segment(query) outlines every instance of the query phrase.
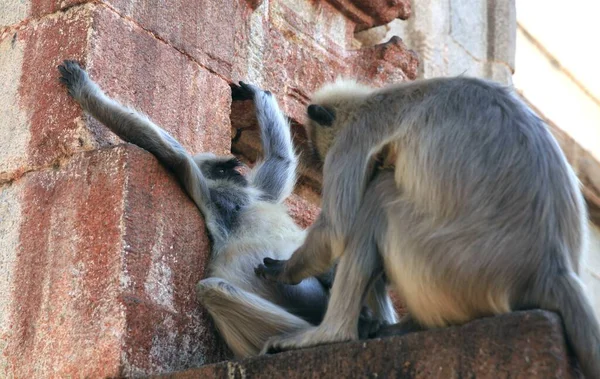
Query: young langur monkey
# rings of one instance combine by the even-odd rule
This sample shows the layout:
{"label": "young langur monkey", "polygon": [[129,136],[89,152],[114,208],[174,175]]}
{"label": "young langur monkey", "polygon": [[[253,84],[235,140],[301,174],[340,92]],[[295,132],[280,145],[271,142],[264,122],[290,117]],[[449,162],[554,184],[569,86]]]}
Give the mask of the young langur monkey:
{"label": "young langur monkey", "polygon": [[[341,81],[325,86],[315,94],[308,109],[310,138],[317,154],[325,158],[322,210],[302,246],[286,261],[268,259],[257,269],[257,273],[272,280],[292,284],[328,269],[333,261],[339,260],[327,312],[321,325],[271,339],[263,351],[297,348],[357,338],[356,320],[362,299],[373,275],[383,269],[410,313],[397,327],[398,331],[461,324],[477,318],[523,309],[539,308],[558,312],[563,318],[567,336],[585,374],[590,378],[600,378],[600,329],[578,274],[587,234],[587,215],[578,181],[561,150],[544,123],[509,90],[497,84],[473,78],[458,77],[415,81],[377,90],[353,82]],[[372,186],[367,187],[371,173],[371,160],[384,148],[389,149],[388,158],[396,162],[393,175],[384,175],[375,184],[379,198],[372,196]]]}
{"label": "young langur monkey", "polygon": [[[215,156],[209,153],[199,154],[192,157],[174,138],[143,115],[109,98],[76,62],[66,60],[59,68],[62,82],[67,86],[70,95],[90,114],[108,127],[123,140],[136,144],[153,154],[160,162],[173,171],[185,190],[204,216],[213,245],[207,278],[197,284],[197,293],[201,302],[209,312],[223,338],[236,357],[255,356],[271,336],[306,328],[321,321],[326,309],[331,279],[328,275],[308,278],[297,285],[280,284],[263,280],[255,275],[254,269],[267,255],[286,260],[304,240],[306,232],[299,228],[288,214],[283,202],[291,193],[295,184],[297,160],[292,143],[289,125],[271,93],[252,85],[240,82],[240,86],[232,89],[232,100],[254,100],[265,158],[253,168],[247,178],[235,170],[240,164],[235,158]],[[396,319],[389,298],[372,295],[369,304],[381,305],[373,311],[378,318],[369,318],[369,313],[364,311],[361,326],[361,334],[367,335],[377,328],[379,322],[394,323]]]}

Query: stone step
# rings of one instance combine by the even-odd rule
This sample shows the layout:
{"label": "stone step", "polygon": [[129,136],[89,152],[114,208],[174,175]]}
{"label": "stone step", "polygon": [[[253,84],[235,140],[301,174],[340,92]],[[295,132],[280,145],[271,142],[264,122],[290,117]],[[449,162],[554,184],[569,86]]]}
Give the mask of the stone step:
{"label": "stone step", "polygon": [[497,378],[582,378],[568,353],[560,317],[552,312],[533,310],[480,319],[459,327],[453,327],[410,334],[403,336],[335,344],[236,361],[223,362],[185,371],[154,377],[167,379],[220,378],[284,378],[289,379],[306,378]]}

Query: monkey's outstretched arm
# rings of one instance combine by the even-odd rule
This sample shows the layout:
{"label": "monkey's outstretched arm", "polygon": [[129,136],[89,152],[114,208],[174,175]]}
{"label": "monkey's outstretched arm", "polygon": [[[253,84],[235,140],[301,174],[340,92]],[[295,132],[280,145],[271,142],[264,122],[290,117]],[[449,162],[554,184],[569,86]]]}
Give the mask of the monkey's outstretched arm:
{"label": "monkey's outstretched arm", "polygon": [[234,100],[254,99],[257,119],[260,127],[264,158],[252,171],[249,177],[255,186],[263,191],[266,200],[278,203],[286,199],[292,193],[296,178],[297,159],[293,147],[289,123],[281,111],[275,98],[271,92],[263,90],[256,86],[240,82],[240,87],[232,89],[232,96]]}
{"label": "monkey's outstretched arm", "polygon": [[209,187],[206,179],[190,155],[175,139],[145,116],[130,108],[124,106],[105,95],[98,85],[91,80],[86,72],[75,61],[66,61],[58,67],[61,74],[60,81],[67,86],[70,95],[81,105],[83,109],[104,124],[125,141],[135,144],[155,155],[160,162],[175,172],[182,185],[204,216],[208,227],[215,242],[221,241],[224,237],[224,233],[219,226],[210,197]]}

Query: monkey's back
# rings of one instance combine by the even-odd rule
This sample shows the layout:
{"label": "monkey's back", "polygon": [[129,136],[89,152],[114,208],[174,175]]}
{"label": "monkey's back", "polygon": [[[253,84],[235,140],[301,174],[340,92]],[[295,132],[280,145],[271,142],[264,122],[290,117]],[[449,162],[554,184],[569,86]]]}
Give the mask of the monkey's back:
{"label": "monkey's back", "polygon": [[[424,81],[387,89],[377,94],[380,110],[397,108],[393,118],[387,121],[400,123],[398,137],[394,142],[397,146],[396,177],[406,199],[415,205],[416,216],[411,236],[422,252],[423,267],[411,270],[424,270],[424,277],[437,279],[448,293],[470,294],[470,299],[456,299],[449,295],[451,301],[478,302],[478,298],[489,296],[498,288],[514,290],[504,295],[509,303],[514,303],[515,294],[540,276],[572,267],[576,272],[586,230],[585,209],[576,178],[558,145],[542,121],[508,90],[496,84],[469,78],[450,78]],[[466,308],[477,308],[478,304],[465,304]],[[439,262],[433,266],[425,262]]]}

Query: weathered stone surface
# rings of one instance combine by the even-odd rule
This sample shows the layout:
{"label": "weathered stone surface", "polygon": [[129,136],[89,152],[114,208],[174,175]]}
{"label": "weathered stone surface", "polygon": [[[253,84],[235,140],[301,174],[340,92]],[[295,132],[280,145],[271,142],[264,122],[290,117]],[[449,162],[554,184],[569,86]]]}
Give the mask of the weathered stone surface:
{"label": "weathered stone surface", "polygon": [[[75,7],[55,17],[48,17],[5,32],[0,38],[0,70],[3,80],[0,86],[5,87],[1,97],[14,106],[5,108],[0,125],[0,132],[7,137],[0,144],[0,181],[14,180],[23,172],[49,165],[78,151],[108,146],[120,141],[108,129],[94,121],[88,123],[81,111],[67,95],[65,89],[58,83],[56,66],[64,59],[71,58],[86,62],[91,75],[108,93],[148,114],[153,120],[180,139],[185,146],[193,152],[210,150],[218,154],[226,154],[230,149],[229,107],[230,91],[225,81],[210,73],[165,43],[151,36],[131,22],[121,18],[109,9],[88,4]],[[96,25],[94,33],[88,33],[92,25]]]}
{"label": "weathered stone surface", "polygon": [[[325,50],[341,54],[349,47],[349,43],[352,39],[355,27],[355,23],[325,0],[318,3],[307,1],[287,0],[269,1],[268,14],[262,21],[269,21],[265,26],[279,30],[287,38],[312,48],[319,47]],[[255,33],[260,30],[252,28],[258,24],[253,23],[250,28]]]}
{"label": "weathered stone surface", "polygon": [[418,63],[418,58],[417,54],[407,48],[401,39],[394,35],[390,40],[384,43],[362,49],[350,56],[348,62],[355,76],[374,86],[382,86],[390,83],[394,83],[416,79]]}
{"label": "weathered stone surface", "polygon": [[[377,84],[414,77],[416,73],[416,63],[403,67],[402,62],[413,57],[407,50],[407,58],[400,59],[400,63],[396,64],[397,54],[384,65],[378,65],[373,58],[369,60],[370,71],[355,70],[357,54],[346,50],[351,45],[355,24],[327,2],[316,7],[312,2],[287,0],[261,3],[254,11],[244,0],[236,0],[226,7],[217,1],[207,1],[201,8],[191,1],[179,0],[164,7],[156,6],[147,2],[131,2],[127,0],[111,0],[106,3],[117,13],[128,20],[133,19],[135,24],[199,64],[230,82],[245,79],[256,83],[277,93],[286,112],[295,119],[301,120],[308,96],[325,81],[332,80],[338,75],[357,76],[364,80]],[[114,48],[121,53],[128,50],[120,48],[115,43]],[[98,22],[99,29],[103,29],[102,24]],[[132,46],[132,51],[140,52]],[[368,54],[357,55],[364,58]]]}
{"label": "weathered stone surface", "polygon": [[0,31],[6,26],[15,24],[26,18],[29,12],[29,3],[19,0],[4,0],[2,4],[0,15]]}
{"label": "weathered stone surface", "polygon": [[301,42],[302,35],[289,34],[292,32],[272,29],[269,34],[269,44],[265,44],[264,49],[261,53],[263,58],[263,67],[261,71],[261,80],[257,81],[275,93],[287,115],[302,125],[305,121],[306,106],[312,93],[326,82],[335,80],[339,76],[353,77],[376,86],[415,78],[418,61],[415,54],[410,52],[402,42],[397,39],[386,44],[373,46],[365,50],[351,51],[342,53],[318,49],[306,42]]}
{"label": "weathered stone surface", "polygon": [[487,56],[488,41],[487,34],[489,27],[487,13],[487,2],[479,0],[450,0],[450,36],[462,46],[470,55],[479,60],[484,60]]}
{"label": "weathered stone surface", "polygon": [[[226,154],[230,152],[230,90],[227,82],[192,61],[171,46],[147,33],[134,23],[124,19],[104,7],[96,8],[93,14],[94,25],[98,25],[89,42],[91,47],[87,59],[91,75],[105,90],[109,95],[114,95],[123,102],[132,106],[148,115],[152,120],[173,135],[192,153],[210,151],[216,154]],[[91,126],[98,134],[100,129],[110,134],[105,127]],[[115,138],[111,135],[104,138]]]}
{"label": "weathered stone surface", "polygon": [[1,243],[11,250],[2,254],[2,263],[10,268],[10,281],[0,283],[6,292],[0,305],[2,325],[0,339],[3,352],[0,361],[1,377],[101,377],[182,369],[221,359],[223,355],[206,315],[196,302],[193,287],[203,276],[209,243],[198,210],[182,191],[177,183],[149,153],[131,145],[78,154],[63,166],[27,174],[17,182],[2,188],[0,204],[12,213],[0,218],[0,233],[8,239]]}
{"label": "weathered stone surface", "polygon": [[488,0],[487,19],[488,17],[488,60],[508,66],[512,75],[515,69],[516,35],[517,25],[515,0]]}
{"label": "weathered stone surface", "polygon": [[[8,86],[8,91],[1,94],[2,101],[9,109],[4,111],[3,117],[0,121],[0,132],[3,136],[0,152],[0,181],[11,180],[34,166],[47,165],[79,148],[82,142],[77,126],[72,122],[69,128],[64,126],[76,117],[77,110],[73,107],[65,107],[64,89],[60,88],[57,81],[56,66],[62,57],[74,57],[79,58],[87,43],[87,31],[91,24],[89,9],[81,7],[60,15],[13,29],[6,30],[0,36],[0,68],[4,80],[2,86]],[[63,92],[61,97],[59,91]]]}
{"label": "weathered stone surface", "polygon": [[486,64],[482,61],[474,59],[471,53],[453,39],[451,37],[447,42],[448,51],[447,54],[447,73],[452,76],[465,75],[475,77],[486,77]]}
{"label": "weathered stone surface", "polygon": [[248,39],[248,23],[251,9],[245,0],[237,0],[229,1],[225,7],[221,1],[205,1],[201,3],[184,0],[178,0],[162,3],[143,1],[117,0],[106,0],[119,14],[132,19],[138,24],[175,48],[191,56],[199,63],[226,78],[239,77],[240,73],[234,66],[238,61],[242,61],[246,54],[245,43]]}
{"label": "weathered stone surface", "polygon": [[514,0],[453,0],[449,1],[421,0],[413,2],[413,15],[406,23],[396,20],[389,24],[390,28],[386,38],[396,34],[403,39],[408,47],[415,50],[421,58],[420,75],[425,78],[445,76],[467,75],[487,78],[511,85],[511,75],[514,70],[516,21]]}
{"label": "weathered stone surface", "polygon": [[463,326],[410,334],[405,336],[324,346],[246,360],[220,363],[189,371],[167,375],[162,377],[177,379],[208,378],[315,378],[463,378],[467,377],[488,378],[573,378],[578,377],[571,367],[563,335],[560,318],[552,313],[540,311],[513,313],[497,317],[477,320]]}
{"label": "weathered stone surface", "polygon": [[337,7],[343,13],[355,21],[357,25],[357,30],[363,30],[368,28],[386,24],[397,18],[405,20],[409,18],[411,14],[411,7],[410,0],[327,0]]}
{"label": "weathered stone surface", "polygon": [[41,17],[48,14],[53,13],[58,11],[90,0],[3,0],[0,10],[0,32],[4,26],[5,27],[11,26],[29,19]]}

